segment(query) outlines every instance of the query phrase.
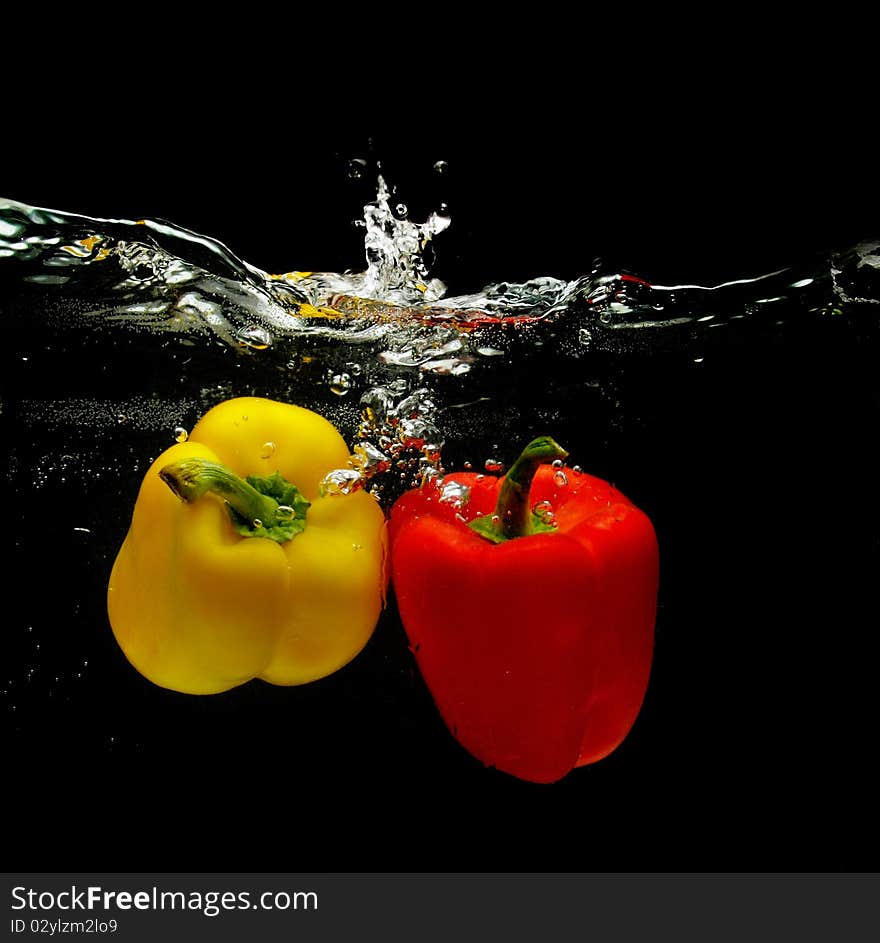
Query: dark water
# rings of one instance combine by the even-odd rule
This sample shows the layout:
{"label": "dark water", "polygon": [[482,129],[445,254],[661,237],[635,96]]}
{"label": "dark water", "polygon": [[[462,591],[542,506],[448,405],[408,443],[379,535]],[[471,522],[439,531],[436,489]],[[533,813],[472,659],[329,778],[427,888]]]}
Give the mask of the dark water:
{"label": "dark water", "polygon": [[[210,245],[187,259],[209,273],[191,292],[216,301],[229,323],[218,332],[197,305],[186,330],[154,330],[170,315],[119,318],[102,303],[118,297],[118,280],[53,284],[26,278],[46,271],[41,259],[0,258],[0,306],[4,320],[1,433],[8,450],[7,604],[0,683],[7,781],[33,830],[16,845],[16,858],[39,864],[46,837],[61,834],[53,862],[80,869],[108,852],[122,865],[206,868],[259,866],[268,852],[287,869],[433,869],[441,859],[456,869],[861,868],[869,862],[876,828],[870,760],[875,750],[876,581],[880,556],[875,445],[880,410],[878,284],[874,251],[858,231],[843,243],[788,244],[776,260],[765,242],[756,258],[720,263],[694,254],[694,277],[658,247],[647,269],[632,264],[507,270],[514,285],[550,271],[584,285],[561,309],[534,325],[396,324],[364,339],[365,321],[328,333],[322,321],[279,330],[234,288],[260,283],[253,271],[282,269],[260,259],[222,261]],[[255,682],[217,697],[193,698],[155,688],[133,671],[117,648],[105,616],[106,581],[148,462],[215,402],[250,393],[303,403],[331,417],[355,443],[364,393],[395,381],[430,392],[448,470],[494,457],[508,462],[531,435],[552,433],[587,471],[611,480],[653,518],[660,541],[662,574],[654,672],[645,705],[633,733],[611,757],[550,787],[533,786],[481,766],[448,735],[416,670],[391,598],[371,643],[353,663],[326,680],[290,690]],[[508,275],[483,257],[449,277],[450,293],[464,296]],[[459,373],[382,356],[414,348],[469,366]],[[623,270],[659,285],[741,283],[712,291],[613,282],[624,298],[601,292]],[[267,348],[242,333],[257,326],[272,334]],[[468,603],[449,599],[450,620]],[[172,254],[183,250],[152,234]]]}

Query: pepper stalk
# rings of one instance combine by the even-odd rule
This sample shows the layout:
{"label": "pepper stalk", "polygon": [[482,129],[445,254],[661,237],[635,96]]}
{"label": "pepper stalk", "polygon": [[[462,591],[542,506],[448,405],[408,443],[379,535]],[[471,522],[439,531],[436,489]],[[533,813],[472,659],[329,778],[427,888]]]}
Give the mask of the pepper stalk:
{"label": "pepper stalk", "polygon": [[193,503],[208,493],[215,494],[227,503],[231,520],[237,532],[246,537],[265,537],[281,543],[288,541],[305,529],[307,511],[310,504],[296,487],[276,472],[270,477],[249,476],[245,481],[222,464],[199,458],[190,458],[165,466],[159,473],[160,477],[178,497],[187,503]]}
{"label": "pepper stalk", "polygon": [[546,523],[530,510],[529,493],[534,476],[541,465],[567,458],[569,453],[549,436],[540,436],[529,443],[503,479],[493,515],[476,519],[467,525],[483,537],[497,544],[531,534],[554,531],[556,526]]}

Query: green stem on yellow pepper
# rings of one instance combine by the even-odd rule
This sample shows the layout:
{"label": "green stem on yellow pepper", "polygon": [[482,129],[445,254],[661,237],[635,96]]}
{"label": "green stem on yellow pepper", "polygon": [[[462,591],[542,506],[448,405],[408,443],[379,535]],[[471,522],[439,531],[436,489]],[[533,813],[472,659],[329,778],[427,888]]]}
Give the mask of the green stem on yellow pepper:
{"label": "green stem on yellow pepper", "polygon": [[187,503],[193,503],[207,493],[215,494],[227,503],[235,529],[244,536],[266,537],[282,543],[304,530],[306,514],[309,504],[294,485],[288,482],[278,473],[266,478],[251,476],[246,481],[221,464],[200,458],[190,458],[165,466],[159,473],[160,477],[178,497]]}

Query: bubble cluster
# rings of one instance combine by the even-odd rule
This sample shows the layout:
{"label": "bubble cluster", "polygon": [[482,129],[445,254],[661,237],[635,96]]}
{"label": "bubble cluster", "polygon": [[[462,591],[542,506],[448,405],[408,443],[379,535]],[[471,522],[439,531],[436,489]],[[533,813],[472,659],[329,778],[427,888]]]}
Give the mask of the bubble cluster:
{"label": "bubble cluster", "polygon": [[321,483],[322,493],[329,495],[345,495],[364,488],[384,503],[393,501],[397,495],[431,477],[438,477],[442,471],[440,465],[443,436],[435,421],[436,407],[431,391],[425,388],[410,391],[405,380],[399,379],[386,384],[372,387],[363,394],[360,401],[361,419],[348,468],[332,470]]}

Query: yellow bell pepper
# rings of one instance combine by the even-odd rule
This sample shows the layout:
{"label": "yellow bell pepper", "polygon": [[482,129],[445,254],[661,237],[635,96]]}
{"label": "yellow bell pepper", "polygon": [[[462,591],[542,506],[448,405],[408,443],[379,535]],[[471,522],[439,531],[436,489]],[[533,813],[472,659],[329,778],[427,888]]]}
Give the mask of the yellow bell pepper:
{"label": "yellow bell pepper", "polygon": [[213,408],[198,422],[187,441],[171,446],[154,462],[141,485],[129,531],[113,567],[108,590],[108,613],[115,638],[134,667],[157,685],[190,694],[218,693],[257,677],[278,685],[302,684],[331,674],[359,654],[375,628],[384,601],[386,540],[384,514],[373,497],[362,491],[347,495],[322,496],[318,486],[328,471],[348,465],[349,452],[337,429],[321,416],[301,407],[253,397],[229,400]]}

